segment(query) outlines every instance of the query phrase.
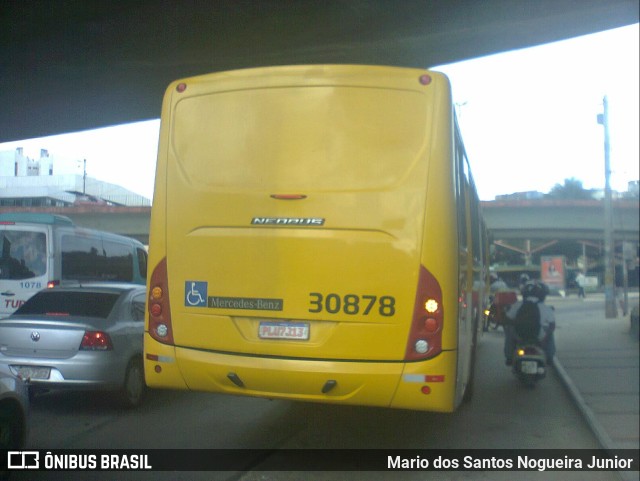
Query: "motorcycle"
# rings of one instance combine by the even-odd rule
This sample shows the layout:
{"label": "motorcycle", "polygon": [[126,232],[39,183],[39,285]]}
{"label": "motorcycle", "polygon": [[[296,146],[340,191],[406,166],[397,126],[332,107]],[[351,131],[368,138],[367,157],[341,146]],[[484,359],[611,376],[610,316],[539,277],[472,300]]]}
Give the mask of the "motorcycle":
{"label": "motorcycle", "polygon": [[500,292],[497,292],[490,296],[490,306],[484,310],[484,318],[483,329],[486,333],[489,329],[496,330],[499,326],[504,325],[506,319],[506,315],[505,313],[511,305],[517,301],[517,295],[515,291],[504,291]]}
{"label": "motorcycle", "polygon": [[555,350],[555,345],[553,334],[555,327],[555,317],[553,313],[554,307],[543,304],[548,292],[547,286],[539,282],[525,284],[522,290],[523,301],[518,307],[515,313],[511,309],[507,314],[508,326],[505,324],[505,353],[511,352],[511,347],[515,346],[512,357],[507,359],[507,364],[511,363],[513,372],[522,383],[529,387],[534,387],[537,382],[546,376],[548,354],[551,363]]}
{"label": "motorcycle", "polygon": [[517,339],[513,357],[513,365],[512,369],[517,378],[525,385],[529,387],[534,387],[537,382],[545,377],[547,369],[545,352],[537,341],[529,341]]}

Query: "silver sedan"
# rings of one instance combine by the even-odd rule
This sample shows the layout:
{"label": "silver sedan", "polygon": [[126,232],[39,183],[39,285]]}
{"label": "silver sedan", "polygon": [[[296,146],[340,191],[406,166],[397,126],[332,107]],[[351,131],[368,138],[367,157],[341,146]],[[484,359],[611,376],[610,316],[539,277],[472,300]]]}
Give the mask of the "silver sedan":
{"label": "silver sedan", "polygon": [[133,408],[142,402],[145,392],[145,385],[142,359],[146,290],[144,286],[128,284],[93,283],[74,287],[58,287],[38,292],[10,317],[0,320],[0,364],[6,365],[12,373],[27,381],[31,390],[44,389],[90,389],[115,391],[120,404]]}

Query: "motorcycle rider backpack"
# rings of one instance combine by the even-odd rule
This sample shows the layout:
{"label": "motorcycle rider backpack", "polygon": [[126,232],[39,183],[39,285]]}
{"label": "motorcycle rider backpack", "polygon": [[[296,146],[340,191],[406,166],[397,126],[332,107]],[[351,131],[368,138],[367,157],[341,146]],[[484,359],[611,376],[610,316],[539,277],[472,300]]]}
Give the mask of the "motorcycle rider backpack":
{"label": "motorcycle rider backpack", "polygon": [[538,340],[538,336],[540,331],[541,322],[540,317],[540,311],[536,302],[525,300],[517,311],[514,324],[516,335],[523,340]]}

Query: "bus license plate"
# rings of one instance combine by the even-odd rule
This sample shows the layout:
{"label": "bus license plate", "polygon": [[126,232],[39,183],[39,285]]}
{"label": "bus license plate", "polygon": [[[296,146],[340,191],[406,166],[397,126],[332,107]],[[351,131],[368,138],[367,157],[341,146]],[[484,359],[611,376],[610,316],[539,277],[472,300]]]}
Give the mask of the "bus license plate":
{"label": "bus license plate", "polygon": [[16,369],[18,376],[25,380],[30,379],[34,379],[42,380],[49,379],[50,375],[50,367],[21,366],[16,366]]}
{"label": "bus license plate", "polygon": [[281,322],[270,322],[262,321],[259,325],[259,338],[264,339],[275,339],[298,340],[309,340],[309,323]]}
{"label": "bus license plate", "polygon": [[538,363],[535,361],[522,361],[521,364],[521,371],[525,374],[537,374],[538,370]]}

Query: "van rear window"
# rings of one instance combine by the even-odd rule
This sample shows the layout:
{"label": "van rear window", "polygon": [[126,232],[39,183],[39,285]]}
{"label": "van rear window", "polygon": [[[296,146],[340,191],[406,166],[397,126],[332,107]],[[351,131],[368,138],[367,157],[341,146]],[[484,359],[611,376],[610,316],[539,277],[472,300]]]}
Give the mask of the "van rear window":
{"label": "van rear window", "polygon": [[96,237],[83,237],[71,235],[62,236],[61,249],[62,280],[90,281],[133,282],[133,252],[131,246]]}
{"label": "van rear window", "polygon": [[42,315],[75,316],[107,318],[112,310],[120,294],[108,293],[59,291],[45,290],[38,293],[32,297],[16,311],[15,315]]}
{"label": "van rear window", "polygon": [[46,274],[46,234],[41,232],[14,230],[2,230],[0,233],[0,279],[11,280],[21,280],[34,278]]}

